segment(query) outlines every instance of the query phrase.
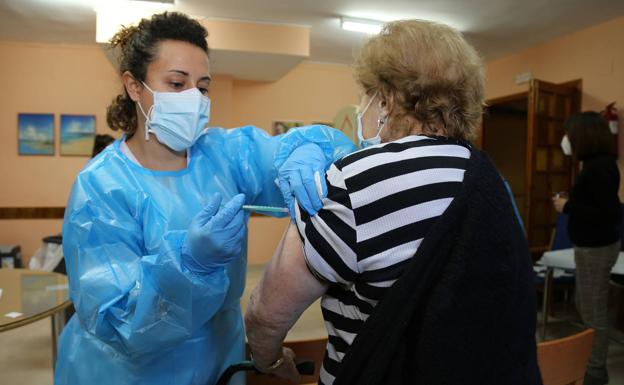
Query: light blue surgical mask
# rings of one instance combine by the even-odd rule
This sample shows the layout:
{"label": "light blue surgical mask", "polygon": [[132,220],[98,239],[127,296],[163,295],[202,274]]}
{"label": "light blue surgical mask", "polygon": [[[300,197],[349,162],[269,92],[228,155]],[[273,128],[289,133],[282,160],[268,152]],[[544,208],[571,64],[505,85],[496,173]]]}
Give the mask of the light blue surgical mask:
{"label": "light blue surgical mask", "polygon": [[363,131],[362,118],[372,103],[376,98],[378,94],[377,90],[368,103],[362,111],[357,111],[357,134],[360,148],[365,148],[376,145],[381,144],[381,139],[380,134],[382,130],[385,126],[385,120],[380,117],[378,120],[378,130],[376,136],[375,136],[366,140],[363,136]]}
{"label": "light blue surgical mask", "polygon": [[145,140],[149,142],[149,134],[153,133],[159,142],[176,151],[182,151],[191,147],[204,132],[210,118],[210,99],[194,87],[181,92],[164,92],[154,91],[144,83],[143,84],[153,95],[154,103],[146,115],[140,103],[136,102],[145,118]]}

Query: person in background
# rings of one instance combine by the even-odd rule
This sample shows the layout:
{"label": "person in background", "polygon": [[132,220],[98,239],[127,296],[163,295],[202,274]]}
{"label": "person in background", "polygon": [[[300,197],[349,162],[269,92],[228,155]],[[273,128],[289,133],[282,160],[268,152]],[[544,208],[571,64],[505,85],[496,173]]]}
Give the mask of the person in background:
{"label": "person in background", "polygon": [[355,78],[361,88],[362,98],[358,115],[358,135],[362,149],[335,162],[326,173],[328,193],[319,212],[315,216],[298,209],[296,226],[290,226],[249,302],[245,318],[247,335],[254,363],[260,371],[298,381],[292,350],[281,347],[285,336],[302,312],[320,297],[329,339],[320,376],[320,384],[410,384],[541,385],[535,342],[536,306],[532,265],[528,245],[502,178],[485,154],[470,145],[480,123],[484,101],[484,67],[481,59],[460,33],[444,25],[415,19],[387,23],[379,34],[366,42],[354,66]]}
{"label": "person in background", "polygon": [[109,145],[115,141],[115,138],[110,135],[106,134],[97,134],[96,136],[95,134],[94,144],[92,152],[92,157],[95,157],[97,155]]}
{"label": "person in background", "polygon": [[569,194],[569,198],[558,195],[553,198],[554,207],[559,212],[569,215],[568,234],[574,246],[576,270],[576,303],[583,322],[587,327],[595,329],[595,335],[584,384],[589,385],[600,385],[607,384],[609,378],[606,366],[609,340],[608,329],[608,305],[609,279],[611,270],[617,260],[621,248],[620,227],[622,220],[622,210],[618,192],[620,184],[619,171],[613,151],[613,137],[605,120],[599,113],[589,111],[573,115],[564,124],[566,133],[561,144],[564,154],[573,157],[574,161],[582,161],[582,168]]}
{"label": "person in background", "polygon": [[[290,205],[295,200],[308,202],[311,214],[322,206],[313,174],[324,171],[333,162],[353,150],[353,144],[336,130],[321,126],[301,127],[275,138],[252,126],[229,130],[205,127],[209,123],[211,75],[205,29],[196,21],[180,13],[162,13],[120,30],[111,41],[119,56],[119,70],[125,91],[114,99],[107,111],[108,126],[125,134],[92,159],[76,178],[66,209],[63,228],[63,242],[70,287],[70,297],[77,311],[63,330],[55,373],[55,385],[107,384],[124,385],[151,384],[212,385],[227,366],[244,359],[245,344],[240,299],[245,285],[248,212],[242,211],[242,204],[277,206]],[[244,376],[238,376],[231,384],[244,384]]]}

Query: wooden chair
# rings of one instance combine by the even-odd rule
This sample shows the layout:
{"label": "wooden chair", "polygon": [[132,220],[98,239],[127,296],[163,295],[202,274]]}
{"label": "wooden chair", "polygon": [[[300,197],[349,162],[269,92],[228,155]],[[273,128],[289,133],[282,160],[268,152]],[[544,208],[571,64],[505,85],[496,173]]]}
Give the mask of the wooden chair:
{"label": "wooden chair", "polygon": [[[284,346],[291,348],[294,352],[298,361],[313,361],[315,364],[315,372],[313,376],[302,376],[302,380],[299,384],[316,384],[319,379],[321,367],[327,343],[327,338],[314,339],[291,342],[285,342]],[[279,379],[275,377],[266,375],[259,375],[252,372],[247,372],[247,385],[293,385],[293,383],[285,380]]]}
{"label": "wooden chair", "polygon": [[538,355],[538,361],[544,385],[582,385],[590,353],[591,352],[594,333],[593,329],[589,329],[580,333],[564,338],[539,343],[537,351]]}

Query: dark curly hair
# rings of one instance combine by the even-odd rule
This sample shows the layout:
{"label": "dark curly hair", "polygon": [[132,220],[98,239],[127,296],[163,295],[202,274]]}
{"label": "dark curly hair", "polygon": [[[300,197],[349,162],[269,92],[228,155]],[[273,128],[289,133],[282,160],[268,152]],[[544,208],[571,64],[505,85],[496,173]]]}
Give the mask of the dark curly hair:
{"label": "dark curly hair", "polygon": [[[209,32],[198,22],[181,13],[173,12],[166,12],[154,15],[148,19],[142,19],[137,26],[124,27],[114,35],[110,42],[111,47],[118,50],[119,74],[129,71],[139,82],[145,80],[148,65],[153,61],[158,49],[159,43],[165,40],[173,40],[187,42],[201,48],[207,55],[209,51],[206,39]],[[132,137],[137,128],[137,116],[135,104],[124,89],[123,93],[115,97],[107,109],[107,123],[112,130],[123,130],[128,137]]]}

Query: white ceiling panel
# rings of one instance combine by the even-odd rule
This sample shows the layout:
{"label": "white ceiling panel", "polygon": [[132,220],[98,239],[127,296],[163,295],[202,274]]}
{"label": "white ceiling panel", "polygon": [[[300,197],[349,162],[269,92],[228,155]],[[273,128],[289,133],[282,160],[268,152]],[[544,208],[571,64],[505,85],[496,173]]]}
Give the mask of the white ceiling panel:
{"label": "white ceiling panel", "polygon": [[[366,37],[359,33],[340,30],[340,16],[345,16],[389,20],[407,18],[423,18],[445,22],[461,30],[487,59],[496,58],[568,33],[624,15],[624,0],[416,0],[408,1],[386,0],[176,0],[174,9],[199,17],[235,19],[261,22],[284,23],[311,26],[311,60],[342,63],[350,63],[355,50]],[[0,40],[89,44],[95,42],[95,13],[93,9],[95,3],[103,0],[0,0]]]}

